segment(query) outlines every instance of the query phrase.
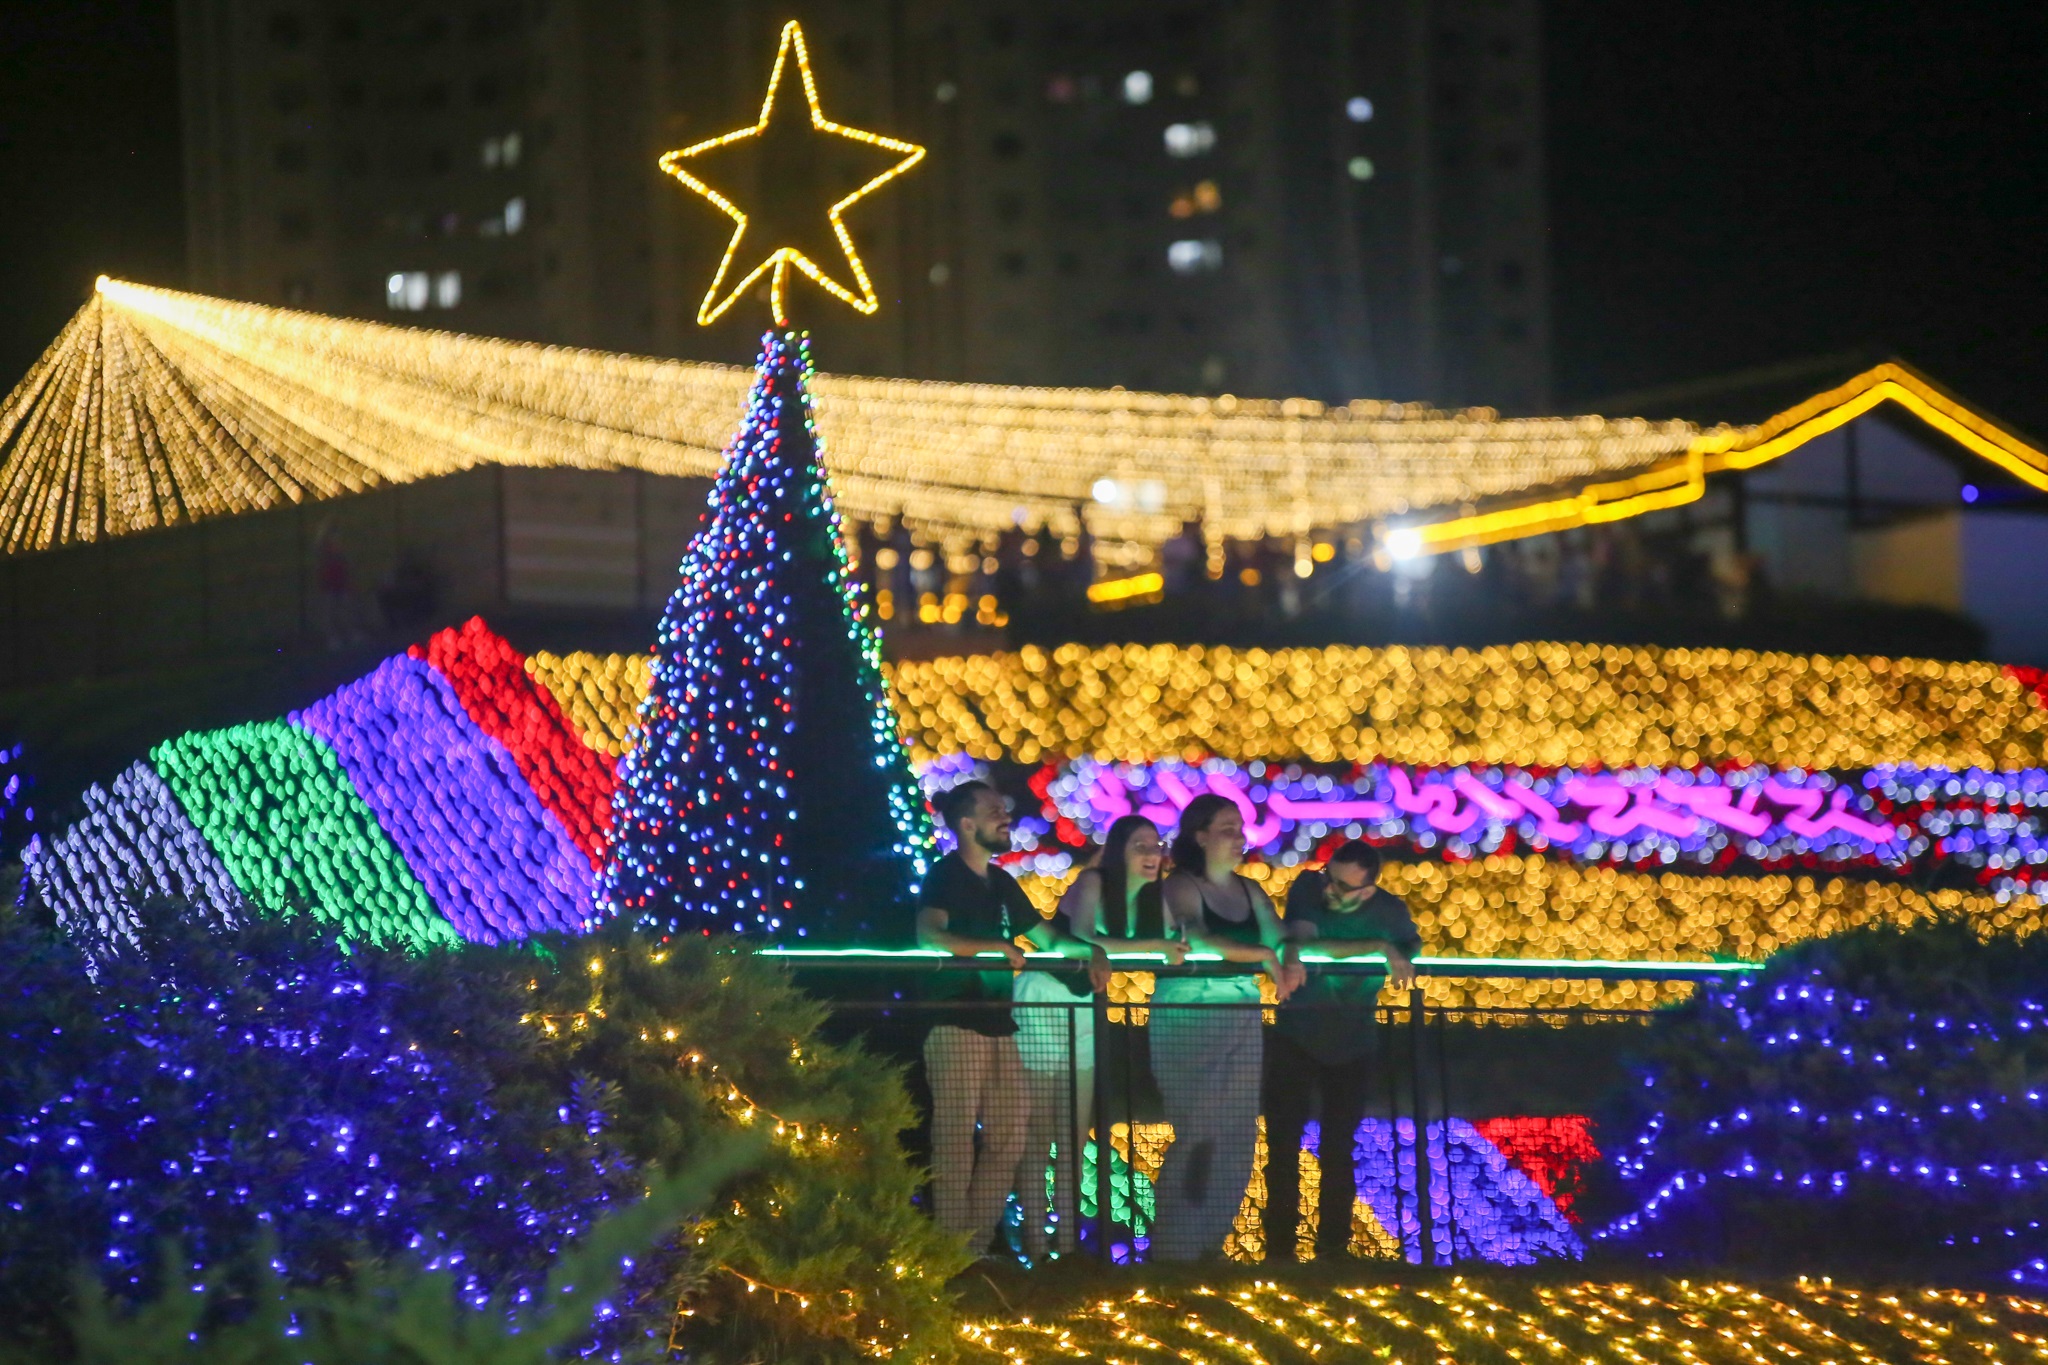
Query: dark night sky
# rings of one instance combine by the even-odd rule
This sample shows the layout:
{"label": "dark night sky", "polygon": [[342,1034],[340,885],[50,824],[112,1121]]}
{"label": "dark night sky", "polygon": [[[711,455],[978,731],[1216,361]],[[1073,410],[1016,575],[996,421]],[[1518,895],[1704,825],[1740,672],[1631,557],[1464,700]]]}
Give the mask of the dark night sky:
{"label": "dark night sky", "polygon": [[[2048,128],[2041,91],[2048,64],[2048,7],[2032,0],[1774,0],[1740,6],[1683,0],[1546,0],[1557,393],[1562,407],[1616,393],[1856,348],[1896,351],[1987,409],[2048,435],[2048,190]],[[11,385],[104,272],[177,285],[183,269],[173,10],[170,0],[0,0],[0,374]]]}

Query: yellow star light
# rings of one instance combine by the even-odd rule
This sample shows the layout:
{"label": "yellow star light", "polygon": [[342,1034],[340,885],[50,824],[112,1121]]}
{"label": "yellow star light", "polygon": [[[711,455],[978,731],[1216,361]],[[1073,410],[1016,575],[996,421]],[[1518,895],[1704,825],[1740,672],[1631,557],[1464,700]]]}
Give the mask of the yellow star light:
{"label": "yellow star light", "polygon": [[[788,326],[784,305],[787,272],[792,266],[857,311],[872,316],[880,303],[841,214],[850,206],[919,163],[927,153],[925,147],[833,122],[823,114],[800,25],[793,19],[782,28],[777,54],[757,123],[665,154],[658,165],[734,219],[735,229],[697,315],[699,325],[710,325],[726,312],[764,273],[770,273],[772,310],[777,326]],[[749,216],[725,196],[690,172],[683,163],[694,157],[763,135],[768,130],[787,61],[793,49],[802,80],[812,129],[901,155],[901,159],[829,206],[825,213],[850,269],[854,287],[843,286],[798,247],[775,242],[754,267],[720,296],[749,230]]]}

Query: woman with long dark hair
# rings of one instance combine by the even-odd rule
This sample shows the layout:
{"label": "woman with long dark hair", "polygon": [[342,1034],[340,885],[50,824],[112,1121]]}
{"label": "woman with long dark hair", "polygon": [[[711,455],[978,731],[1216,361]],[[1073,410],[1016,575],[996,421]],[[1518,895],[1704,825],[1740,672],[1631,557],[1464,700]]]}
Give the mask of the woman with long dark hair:
{"label": "woman with long dark hair", "polygon": [[[1030,1127],[1016,1177],[1016,1190],[1023,1213],[1022,1242],[1026,1255],[1038,1262],[1051,1250],[1047,1229],[1045,1190],[1048,1161],[1053,1172],[1051,1213],[1060,1255],[1074,1252],[1079,1221],[1075,1199],[1078,1147],[1092,1120],[1095,1056],[1093,998],[1073,993],[1052,974],[1038,973],[1020,979],[1020,1039],[1032,1101]],[[1081,871],[1060,901],[1057,911],[1075,937],[1116,953],[1156,953],[1176,964],[1184,958],[1184,944],[1165,937],[1158,884],[1164,850],[1156,827],[1142,816],[1128,815],[1112,823],[1096,864]]]}
{"label": "woman with long dark hair", "polygon": [[1185,943],[1166,934],[1158,882],[1164,859],[1164,846],[1157,829],[1146,816],[1124,815],[1111,824],[1096,865],[1081,872],[1062,898],[1058,909],[1074,936],[1117,953],[1158,953],[1176,965],[1184,959]]}
{"label": "woman with long dark hair", "polygon": [[[1153,995],[1150,1028],[1152,1066],[1174,1136],[1158,1178],[1152,1253],[1160,1261],[1185,1261],[1220,1254],[1249,1184],[1256,1148],[1263,1056],[1262,1011],[1256,974],[1165,977]],[[1175,869],[1161,887],[1165,928],[1194,952],[1214,954],[1229,962],[1258,964],[1270,975],[1282,1000],[1298,985],[1301,969],[1286,953],[1283,925],[1264,889],[1237,871],[1245,852],[1243,812],[1225,796],[1205,792],[1185,807],[1172,846]]]}

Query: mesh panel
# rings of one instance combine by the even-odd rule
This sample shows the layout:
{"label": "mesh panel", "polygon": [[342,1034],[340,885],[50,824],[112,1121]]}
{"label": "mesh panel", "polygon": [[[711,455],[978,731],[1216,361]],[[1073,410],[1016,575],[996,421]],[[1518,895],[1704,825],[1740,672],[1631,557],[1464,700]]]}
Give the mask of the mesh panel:
{"label": "mesh panel", "polygon": [[1121,1263],[1228,1257],[1253,1263],[1352,1257],[1438,1264],[1472,1261],[1518,1263],[1583,1254],[1571,1204],[1579,1169],[1599,1156],[1587,1118],[1591,1098],[1620,1075],[1619,1052],[1646,1014],[1614,1011],[1446,1011],[1407,1005],[1337,1006],[1328,1028],[1305,1027],[1298,1007],[1276,1011],[1249,980],[1159,976],[1156,984],[1121,975],[1101,998],[1070,977],[1031,970],[1017,977],[1015,1001],[835,1002],[833,1031],[908,1063],[928,1121],[909,1141],[933,1173],[926,1209],[976,1250],[1019,1255],[1032,1262],[1079,1254]]}

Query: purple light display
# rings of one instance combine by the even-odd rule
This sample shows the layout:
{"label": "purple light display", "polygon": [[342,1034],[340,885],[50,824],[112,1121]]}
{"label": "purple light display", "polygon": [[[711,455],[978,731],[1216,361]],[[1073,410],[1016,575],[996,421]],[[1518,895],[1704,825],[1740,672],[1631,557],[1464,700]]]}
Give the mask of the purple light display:
{"label": "purple light display", "polygon": [[509,753],[472,723],[445,678],[424,661],[400,655],[290,719],[330,744],[353,783],[440,910],[466,939],[492,943],[546,930],[583,931],[591,923],[593,868],[554,815],[543,808]]}
{"label": "purple light display", "polygon": [[32,842],[24,858],[29,879],[66,931],[88,941],[135,940],[134,906],[153,897],[179,898],[226,921],[238,915],[244,901],[236,884],[152,767],[139,761],[113,780],[110,791],[95,784],[83,794],[87,815],[52,840]]}
{"label": "purple light display", "polygon": [[[1584,1245],[1555,1200],[1468,1121],[1454,1118],[1426,1125],[1433,1248],[1436,1260],[1482,1260],[1499,1264],[1528,1264],[1545,1259],[1583,1257]],[[1420,1264],[1421,1231],[1415,1195],[1417,1173],[1413,1121],[1370,1118],[1362,1123],[1356,1136],[1355,1161],[1360,1193],[1383,1228],[1399,1238],[1405,1260]]]}
{"label": "purple light display", "polygon": [[1859,791],[1829,774],[1752,768],[1541,772],[1497,767],[1418,768],[1388,763],[1326,767],[1232,762],[1114,764],[1079,758],[1051,781],[1047,792],[1059,814],[1090,834],[1134,810],[1170,828],[1187,802],[1208,791],[1236,803],[1245,818],[1248,844],[1270,857],[1292,852],[1306,856],[1330,833],[1402,841],[1455,856],[1483,855],[1514,842],[1588,861],[1712,863],[1733,852],[1768,862],[1808,854],[1844,863],[1904,861],[1910,843]]}

